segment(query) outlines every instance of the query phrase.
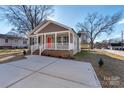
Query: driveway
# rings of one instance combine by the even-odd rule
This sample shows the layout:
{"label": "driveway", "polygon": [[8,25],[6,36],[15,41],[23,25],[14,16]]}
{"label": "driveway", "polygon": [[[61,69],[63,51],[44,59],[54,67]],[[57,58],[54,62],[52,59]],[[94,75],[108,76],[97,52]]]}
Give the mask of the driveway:
{"label": "driveway", "polygon": [[101,87],[101,86],[93,68],[92,67],[90,63],[80,62],[78,61],[68,60],[56,58],[41,56],[31,55],[26,57],[28,58],[26,59],[25,59],[9,63],[1,64],[0,65],[0,87],[23,88],[33,88],[31,87],[38,88],[68,88],[68,87],[72,88],[75,87],[73,88],[89,87],[87,88],[94,87]]}

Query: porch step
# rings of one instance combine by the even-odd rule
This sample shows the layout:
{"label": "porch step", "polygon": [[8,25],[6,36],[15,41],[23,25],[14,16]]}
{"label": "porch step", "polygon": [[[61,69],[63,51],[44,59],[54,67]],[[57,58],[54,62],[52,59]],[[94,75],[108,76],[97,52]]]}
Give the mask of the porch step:
{"label": "porch step", "polygon": [[39,55],[39,49],[38,49],[34,51],[33,54],[34,55]]}
{"label": "porch step", "polygon": [[62,58],[72,58],[73,54],[73,51],[63,50],[45,50],[40,54],[46,56],[50,56]]}
{"label": "porch step", "polygon": [[31,50],[29,48],[26,52],[27,55],[30,55],[31,54]]}

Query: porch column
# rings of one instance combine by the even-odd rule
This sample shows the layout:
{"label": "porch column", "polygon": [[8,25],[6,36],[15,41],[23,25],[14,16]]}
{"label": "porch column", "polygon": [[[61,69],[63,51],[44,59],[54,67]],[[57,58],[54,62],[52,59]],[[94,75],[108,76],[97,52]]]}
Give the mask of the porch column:
{"label": "porch column", "polygon": [[29,50],[31,46],[31,44],[30,37],[28,37],[28,42],[27,40],[28,48]]}
{"label": "porch column", "polygon": [[73,38],[72,36],[73,40],[73,43],[72,41],[73,45],[73,50],[75,45],[74,44],[75,39],[74,34],[73,32]]}
{"label": "porch column", "polygon": [[37,47],[38,45],[38,34],[37,36]]}
{"label": "porch column", "polygon": [[70,31],[68,32],[69,40],[69,51],[70,49]]}
{"label": "porch column", "polygon": [[44,34],[44,50],[46,47],[46,34]]}
{"label": "porch column", "polygon": [[55,51],[57,48],[57,33],[55,33]]}
{"label": "porch column", "polygon": [[42,40],[41,43],[43,49],[44,39],[44,37],[43,39],[44,35],[40,36],[42,37]]}
{"label": "porch column", "polygon": [[38,34],[37,37],[37,49],[39,49],[38,38]]}
{"label": "porch column", "polygon": [[78,38],[78,42],[79,52],[81,51],[81,42],[80,38]]}

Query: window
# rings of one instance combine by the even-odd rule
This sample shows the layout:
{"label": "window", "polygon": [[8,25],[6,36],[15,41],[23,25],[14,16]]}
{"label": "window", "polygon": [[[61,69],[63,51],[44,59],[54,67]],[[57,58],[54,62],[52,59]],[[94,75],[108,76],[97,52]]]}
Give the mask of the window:
{"label": "window", "polygon": [[30,39],[30,45],[34,45],[34,38],[32,36]]}
{"label": "window", "polygon": [[37,44],[37,37],[34,37],[33,40],[34,41],[34,45]]}
{"label": "window", "polygon": [[8,39],[5,39],[5,43],[8,43]]}
{"label": "window", "polygon": [[38,40],[39,45],[41,42],[41,37],[39,35]]}
{"label": "window", "polygon": [[30,45],[33,45],[32,38],[30,38]]}
{"label": "window", "polygon": [[57,43],[68,43],[69,41],[69,40],[68,36],[59,36],[61,37],[57,37]]}
{"label": "window", "polygon": [[25,40],[23,40],[23,44],[27,44],[27,41]]}
{"label": "window", "polygon": [[62,43],[62,37],[57,37],[57,43]]}
{"label": "window", "polygon": [[15,40],[15,43],[18,43],[18,40]]}
{"label": "window", "polygon": [[69,39],[68,41],[68,36],[64,36],[63,39],[63,43],[68,43]]}

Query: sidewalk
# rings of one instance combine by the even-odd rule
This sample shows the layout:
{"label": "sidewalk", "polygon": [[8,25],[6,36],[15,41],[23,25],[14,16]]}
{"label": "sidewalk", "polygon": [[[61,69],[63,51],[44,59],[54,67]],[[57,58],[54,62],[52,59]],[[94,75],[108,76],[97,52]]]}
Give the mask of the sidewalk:
{"label": "sidewalk", "polygon": [[110,53],[117,54],[115,55],[123,56],[124,58],[124,51],[115,50],[111,50],[105,49],[103,50],[106,51]]}

